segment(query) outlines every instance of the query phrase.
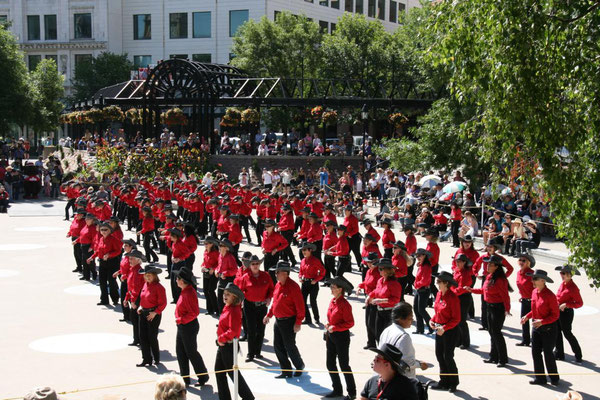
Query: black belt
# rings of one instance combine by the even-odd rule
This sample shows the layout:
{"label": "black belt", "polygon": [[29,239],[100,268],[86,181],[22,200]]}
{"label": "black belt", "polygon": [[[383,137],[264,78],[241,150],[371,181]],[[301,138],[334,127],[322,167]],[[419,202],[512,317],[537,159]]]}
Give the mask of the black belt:
{"label": "black belt", "polygon": [[141,308],[141,312],[147,312],[147,313],[155,311],[157,308],[158,307],[154,307],[150,308]]}
{"label": "black belt", "polygon": [[309,278],[301,278],[299,279],[303,282],[310,282],[315,279]]}
{"label": "black belt", "polygon": [[246,300],[245,301],[246,303],[250,303],[253,304],[253,305],[258,307],[259,306],[265,306],[267,305],[267,301],[254,302]]}
{"label": "black belt", "polygon": [[296,316],[290,316],[292,317],[287,317],[277,318],[276,316],[276,320],[279,321],[284,321],[292,319],[296,319]]}
{"label": "black belt", "polygon": [[380,311],[389,311],[393,309],[395,307],[384,307],[386,308],[378,306],[377,305],[377,310]]}

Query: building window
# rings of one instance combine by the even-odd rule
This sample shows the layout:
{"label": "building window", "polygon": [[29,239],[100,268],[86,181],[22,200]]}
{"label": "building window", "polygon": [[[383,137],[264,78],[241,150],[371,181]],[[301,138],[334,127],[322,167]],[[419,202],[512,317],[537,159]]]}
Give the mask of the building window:
{"label": "building window", "polygon": [[249,18],[249,10],[231,10],[229,13],[229,29],[230,37],[234,37],[239,27],[245,23]]}
{"label": "building window", "polygon": [[58,56],[56,55],[47,55],[43,58],[48,59],[54,60],[55,64],[59,63],[58,62]]}
{"label": "building window", "polygon": [[94,57],[90,54],[75,54],[74,58],[75,64],[75,69],[81,63],[91,62],[93,58]]}
{"label": "building window", "polygon": [[274,21],[276,21],[278,16],[281,12],[282,11],[275,10],[274,13]]}
{"label": "building window", "polygon": [[193,38],[211,38],[211,12],[193,12]]}
{"label": "building window", "polygon": [[134,40],[147,40],[151,39],[151,14],[140,14],[138,15],[133,15],[134,33]]}
{"label": "building window", "polygon": [[80,14],[74,14],[74,35],[75,39],[87,39],[92,38],[92,22],[91,13],[84,13]]}
{"label": "building window", "polygon": [[328,6],[329,4],[329,0],[320,0],[319,3],[319,5],[324,6]]}
{"label": "building window", "polygon": [[170,38],[173,39],[188,38],[187,17],[187,13],[171,13],[169,17],[170,17]]}
{"label": "building window", "polygon": [[57,38],[57,16],[55,15],[45,15],[44,18],[44,22],[45,40],[56,40]]}
{"label": "building window", "polygon": [[188,55],[186,54],[171,54],[170,57],[170,59],[187,59],[188,57]]}
{"label": "building window", "polygon": [[234,53],[229,53],[229,62],[231,62],[236,56]]}
{"label": "building window", "polygon": [[338,9],[340,8],[340,1],[338,0],[331,0],[331,8]]}
{"label": "building window", "polygon": [[331,23],[331,32],[329,33],[333,33],[336,29],[336,25],[335,23]]}
{"label": "building window", "polygon": [[399,14],[405,12],[406,10],[406,5],[403,3],[399,2],[398,5]]}
{"label": "building window", "polygon": [[345,0],[345,8],[344,8],[346,12],[348,12],[352,13],[354,8],[353,0]]}
{"label": "building window", "polygon": [[385,20],[385,6],[386,0],[378,0],[378,13],[377,18],[381,20]]}
{"label": "building window", "polygon": [[3,25],[7,23],[8,21],[8,16],[6,15],[0,15],[0,25]]}
{"label": "building window", "polygon": [[40,20],[39,16],[35,15],[36,16],[27,16],[27,22],[28,40],[40,40]]}
{"label": "building window", "polygon": [[147,68],[152,62],[152,56],[150,55],[134,55],[133,57],[134,67],[137,68]]}
{"label": "building window", "polygon": [[375,18],[376,12],[376,0],[368,0],[368,8],[367,13],[368,17]]}
{"label": "building window", "polygon": [[42,57],[41,55],[30,55],[28,56],[28,60],[29,70],[31,71],[35,70],[37,66],[41,61]]}
{"label": "building window", "polygon": [[212,61],[212,54],[208,53],[204,54],[192,54],[192,60],[195,61],[205,63],[211,63]]}
{"label": "building window", "polygon": [[321,33],[327,33],[328,31],[328,22],[326,21],[319,21],[319,25],[320,27]]}
{"label": "building window", "polygon": [[363,0],[356,0],[355,3],[355,13],[359,14],[363,14],[363,6],[364,8]]}
{"label": "building window", "polygon": [[390,4],[389,21],[395,23],[397,22],[397,11],[398,9],[397,2],[392,0],[390,2]]}

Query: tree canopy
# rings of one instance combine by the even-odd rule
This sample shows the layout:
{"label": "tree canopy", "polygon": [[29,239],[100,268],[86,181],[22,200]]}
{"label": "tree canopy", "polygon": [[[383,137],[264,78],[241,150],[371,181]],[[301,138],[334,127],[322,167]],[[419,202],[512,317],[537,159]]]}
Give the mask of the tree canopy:
{"label": "tree canopy", "polygon": [[61,101],[64,96],[63,77],[58,71],[55,61],[51,59],[44,59],[38,64],[36,68],[30,75],[30,87],[32,99],[32,112],[28,122],[36,132],[47,132],[56,130],[58,126],[60,114],[64,107]]}
{"label": "tree canopy", "polygon": [[116,54],[108,52],[104,52],[94,58],[77,63],[72,81],[73,90],[74,92],[73,101],[81,101],[89,99],[99,90],[105,87],[126,81],[130,79],[130,75],[133,65],[127,58],[127,54]]}

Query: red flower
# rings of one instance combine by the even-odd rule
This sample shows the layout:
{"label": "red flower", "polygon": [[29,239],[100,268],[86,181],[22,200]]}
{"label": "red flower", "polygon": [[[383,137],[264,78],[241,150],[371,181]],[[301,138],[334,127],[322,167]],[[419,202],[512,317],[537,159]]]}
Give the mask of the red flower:
{"label": "red flower", "polygon": [[173,165],[174,164],[170,163],[169,162],[168,167],[172,167]]}
{"label": "red flower", "polygon": [[186,168],[186,164],[184,164],[186,163],[182,164],[182,168]]}
{"label": "red flower", "polygon": [[122,166],[122,162],[119,162],[118,165],[120,168]]}

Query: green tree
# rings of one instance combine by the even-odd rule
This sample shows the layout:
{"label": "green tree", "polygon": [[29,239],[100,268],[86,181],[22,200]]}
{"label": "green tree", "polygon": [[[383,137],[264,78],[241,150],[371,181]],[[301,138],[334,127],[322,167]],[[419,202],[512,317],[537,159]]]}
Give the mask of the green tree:
{"label": "green tree", "polygon": [[2,26],[0,26],[0,69],[2,72],[2,85],[0,85],[0,134],[8,131],[9,125],[15,123],[21,125],[26,123],[31,107],[31,96],[27,82],[27,78],[28,74],[23,55],[19,50],[14,36]]}
{"label": "green tree", "polygon": [[[492,0],[437,1],[428,24],[436,40],[430,51],[431,60],[450,71],[449,88],[458,102],[476,105],[474,116],[460,125],[461,132],[474,135],[480,148],[480,154],[495,167],[499,178],[506,175],[502,169],[522,153],[542,167],[541,184],[551,205],[558,227],[572,253],[571,261],[575,266],[584,268],[596,286],[600,285],[600,148],[598,101],[600,92],[598,49],[600,41],[600,1],[557,2],[552,0],[527,0],[511,2],[499,2]],[[563,147],[570,153],[566,159],[560,151]]]}
{"label": "green tree", "polygon": [[104,52],[94,58],[77,63],[72,81],[74,94],[72,100],[75,101],[81,101],[86,100],[93,96],[97,91],[105,87],[126,81],[130,79],[130,72],[133,68],[132,62],[128,60],[126,54],[116,54],[108,52]]}
{"label": "green tree", "polygon": [[32,112],[28,124],[33,128],[36,133],[41,132],[48,132],[56,130],[58,126],[60,113],[64,107],[60,100],[64,97],[63,76],[59,74],[55,61],[50,59],[43,59],[37,66],[35,70],[30,75],[30,86],[33,99],[32,106]]}
{"label": "green tree", "polygon": [[375,153],[381,157],[389,160],[392,167],[402,171],[413,171],[425,169],[427,166],[425,162],[425,154],[422,147],[417,142],[404,138],[399,139],[388,139],[383,141],[381,147],[374,148]]}

